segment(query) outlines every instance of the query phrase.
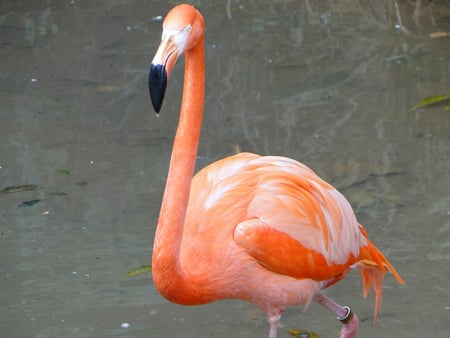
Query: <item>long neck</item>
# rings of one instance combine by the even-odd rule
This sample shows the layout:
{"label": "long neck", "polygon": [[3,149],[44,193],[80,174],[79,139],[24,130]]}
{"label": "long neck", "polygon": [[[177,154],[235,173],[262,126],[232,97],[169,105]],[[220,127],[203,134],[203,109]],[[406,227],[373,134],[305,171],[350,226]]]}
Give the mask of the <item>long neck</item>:
{"label": "long neck", "polygon": [[185,69],[184,86],[179,123],[175,137],[166,185],[154,242],[152,266],[155,285],[163,287],[168,278],[174,282],[183,276],[179,260],[180,249],[183,235],[183,230],[190,191],[192,177],[194,172],[197,153],[201,130],[204,98],[204,43],[202,38],[197,46],[185,53]]}

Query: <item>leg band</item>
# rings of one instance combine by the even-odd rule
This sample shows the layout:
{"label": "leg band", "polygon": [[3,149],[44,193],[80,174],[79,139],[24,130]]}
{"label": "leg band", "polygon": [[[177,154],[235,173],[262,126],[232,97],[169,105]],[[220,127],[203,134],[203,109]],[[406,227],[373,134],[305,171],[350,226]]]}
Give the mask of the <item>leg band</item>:
{"label": "leg band", "polygon": [[341,321],[342,324],[346,324],[352,320],[353,316],[353,314],[350,308],[351,307],[345,306],[342,308],[346,309],[347,313],[342,317],[337,317],[338,320]]}

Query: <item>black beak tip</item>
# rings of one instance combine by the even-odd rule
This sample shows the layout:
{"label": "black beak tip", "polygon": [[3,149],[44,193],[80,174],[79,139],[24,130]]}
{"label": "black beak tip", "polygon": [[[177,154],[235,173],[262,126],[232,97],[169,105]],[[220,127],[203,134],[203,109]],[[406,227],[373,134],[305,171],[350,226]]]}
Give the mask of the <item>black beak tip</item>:
{"label": "black beak tip", "polygon": [[149,91],[150,96],[154,109],[158,114],[160,110],[163,102],[167,81],[167,73],[164,65],[158,64],[151,64],[148,81]]}

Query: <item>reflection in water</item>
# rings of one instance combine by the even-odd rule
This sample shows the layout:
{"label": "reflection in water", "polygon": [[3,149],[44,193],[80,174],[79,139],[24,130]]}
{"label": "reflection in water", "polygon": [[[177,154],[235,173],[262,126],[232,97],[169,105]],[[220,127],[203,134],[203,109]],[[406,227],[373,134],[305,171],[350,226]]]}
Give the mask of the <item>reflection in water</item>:
{"label": "reflection in water", "polygon": [[[98,1],[85,2],[7,2],[1,4],[0,26],[2,46],[2,60],[0,88],[0,189],[24,184],[37,185],[35,190],[0,194],[0,268],[1,302],[6,310],[0,321],[3,336],[51,336],[218,337],[233,336],[262,337],[268,332],[264,317],[251,306],[235,300],[190,308],[169,304],[155,292],[149,275],[126,280],[122,275],[131,268],[148,263],[180,101],[167,102],[159,119],[154,118],[147,95],[147,69],[160,32],[161,21],[156,16],[164,15],[173,4],[150,1],[142,5],[127,1]],[[449,200],[449,103],[409,112],[422,97],[448,93],[450,10],[447,2],[349,1],[196,1],[207,21],[207,84],[206,113],[199,155],[199,168],[238,149],[261,153],[285,155],[303,161],[336,186],[349,198],[375,243],[386,253],[408,284],[399,289],[389,277],[386,281],[384,306],[375,329],[368,320],[362,323],[358,336],[448,337],[450,252]],[[332,336],[340,324],[313,305],[306,313],[293,309],[282,318],[286,328],[299,327]],[[360,298],[358,276],[354,274],[327,293],[352,306],[362,318],[371,316],[373,301]],[[172,81],[166,97],[180,97],[181,83]],[[19,208],[22,202],[42,200],[34,205]]]}

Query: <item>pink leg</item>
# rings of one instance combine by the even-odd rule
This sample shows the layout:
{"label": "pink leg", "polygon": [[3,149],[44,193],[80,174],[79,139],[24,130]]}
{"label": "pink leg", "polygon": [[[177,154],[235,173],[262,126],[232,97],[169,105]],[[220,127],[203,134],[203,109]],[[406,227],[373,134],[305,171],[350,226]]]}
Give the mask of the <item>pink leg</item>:
{"label": "pink leg", "polygon": [[336,315],[338,320],[340,320],[343,325],[340,334],[340,338],[351,338],[355,337],[357,329],[359,325],[359,321],[356,315],[352,313],[348,306],[342,306],[338,304],[328,297],[320,293],[315,295],[313,299],[320,304]]}
{"label": "pink leg", "polygon": [[269,338],[275,338],[277,337],[277,333],[278,323],[281,317],[281,315],[271,315],[273,316],[268,316],[268,321],[270,325]]}

